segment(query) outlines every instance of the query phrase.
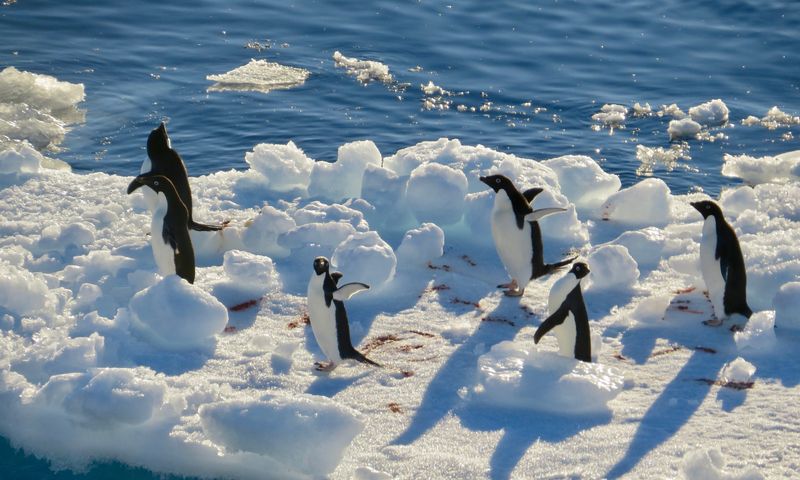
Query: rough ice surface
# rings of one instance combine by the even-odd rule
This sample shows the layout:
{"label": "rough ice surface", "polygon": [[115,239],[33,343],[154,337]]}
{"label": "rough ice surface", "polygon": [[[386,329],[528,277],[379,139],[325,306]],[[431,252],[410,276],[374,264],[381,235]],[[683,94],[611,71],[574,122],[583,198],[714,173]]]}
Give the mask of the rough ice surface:
{"label": "rough ice surface", "polygon": [[775,311],[775,325],[779,328],[796,329],[800,329],[800,299],[800,282],[794,281],[783,284],[775,295],[772,301]]}
{"label": "rough ice surface", "polygon": [[800,180],[800,150],[781,154],[776,156],[753,157],[745,154],[739,155],[725,154],[722,170],[722,174],[729,177],[739,178],[752,185],[777,182],[782,183]]}
{"label": "rough ice surface", "polygon": [[702,125],[709,126],[713,126],[722,125],[728,122],[729,114],[729,109],[721,99],[715,99],[690,108],[688,112],[692,120]]}
{"label": "rough ice surface", "polygon": [[557,174],[561,192],[580,209],[592,209],[600,207],[607,198],[621,188],[621,182],[617,175],[606,173],[594,160],[587,156],[567,155],[544,161],[542,164],[550,168]]}
{"label": "rough ice surface", "polygon": [[741,124],[747,126],[760,125],[770,130],[774,130],[780,127],[788,127],[796,125],[800,125],[800,116],[793,116],[784,112],[777,106],[773,106],[764,117],[749,116],[741,121]]}
{"label": "rough ice surface", "polygon": [[687,114],[680,109],[675,103],[668,105],[662,105],[660,109],[657,113],[658,117],[668,116],[674,119],[678,120],[686,118]]}
{"label": "rough ice surface", "polygon": [[723,367],[720,376],[721,381],[725,382],[742,383],[749,382],[755,373],[756,367],[741,357],[737,357],[736,359],[730,362]]}
{"label": "rough ice surface", "polygon": [[342,271],[346,276],[343,283],[356,282],[366,283],[373,288],[378,288],[390,281],[394,276],[397,265],[397,259],[391,247],[374,231],[354,233],[339,244],[334,251],[331,260],[332,264]]}
{"label": "rough ice surface", "polygon": [[667,131],[671,140],[695,139],[702,130],[702,125],[690,118],[684,118],[677,120],[671,120],[668,126],[668,130]]}
{"label": "rough ice surface", "polygon": [[759,472],[754,468],[750,467],[741,473],[730,473],[725,470],[726,462],[724,456],[719,450],[715,449],[706,450],[701,448],[689,450],[684,457],[681,468],[684,480],[764,480],[764,475]]}
{"label": "rough ice surface", "polygon": [[48,316],[52,315],[54,299],[50,290],[42,277],[22,268],[0,261],[0,305],[2,309],[17,316],[41,314]]}
{"label": "rough ice surface", "polygon": [[737,216],[747,210],[754,210],[758,208],[758,201],[754,189],[746,186],[735,188],[730,188],[725,190],[721,193],[719,203],[723,211],[727,215]]}
{"label": "rough ice surface", "polygon": [[348,75],[355,77],[358,81],[364,84],[374,81],[379,81],[388,84],[393,83],[393,78],[387,65],[373,60],[362,60],[355,58],[345,56],[336,50],[333,55],[333,59],[337,67],[341,67],[346,69]]}
{"label": "rough ice surface", "polygon": [[494,345],[489,352],[479,357],[477,379],[470,393],[470,401],[495,408],[499,407],[555,413],[565,416],[599,414],[610,412],[607,403],[618,395],[622,390],[624,379],[616,369],[601,364],[584,362],[559,356],[555,353],[539,351],[535,345],[524,346],[518,342],[505,341]]}
{"label": "rough ice surface", "polygon": [[417,228],[409,230],[404,236],[396,252],[398,264],[400,267],[424,266],[443,255],[443,250],[445,242],[445,235],[441,228],[432,223],[423,223]]}
{"label": "rough ice surface", "polygon": [[623,105],[613,104],[606,104],[601,107],[601,111],[592,115],[592,120],[600,123],[606,126],[614,127],[623,124],[626,118],[628,108]]}
{"label": "rough ice surface", "polygon": [[671,218],[671,209],[672,199],[669,188],[663,180],[655,178],[649,178],[610,196],[603,205],[602,210],[603,219],[627,224],[640,225],[666,225]]}
{"label": "rough ice surface", "polygon": [[242,241],[248,250],[258,254],[284,257],[289,253],[289,250],[278,245],[278,237],[296,228],[296,223],[292,217],[283,211],[268,205],[263,207],[251,221],[242,234]]}
{"label": "rough ice surface", "polygon": [[315,162],[291,141],[285,145],[271,144],[257,144],[252,151],[245,154],[245,159],[249,166],[264,177],[268,186],[273,190],[281,192],[307,188],[311,171]]}
{"label": "rough ice surface", "polygon": [[227,309],[214,297],[197,287],[190,284],[176,275],[169,275],[154,285],[134,295],[130,302],[132,328],[146,339],[164,349],[177,350],[202,349],[213,345],[214,336],[222,331],[228,320]]}
{"label": "rough ice surface", "polygon": [[667,149],[660,147],[649,147],[642,145],[637,145],[636,150],[636,158],[642,163],[636,170],[637,175],[644,176],[652,176],[655,168],[661,166],[669,172],[677,168],[679,160],[690,159],[688,152],[687,145],[685,144],[673,144]]}
{"label": "rough ice surface", "polygon": [[240,91],[257,91],[266,93],[272,90],[292,88],[303,84],[310,74],[309,70],[287,66],[264,60],[251,59],[247,64],[236,68],[224,74],[209,75],[205,78],[216,83],[207,89],[211,91],[223,91],[227,90]]}
{"label": "rough ice surface", "polygon": [[411,211],[419,222],[431,222],[441,225],[449,225],[460,221],[464,210],[464,198],[467,192],[467,179],[463,172],[437,163],[426,163],[413,170],[408,181],[406,193],[406,200]]}
{"label": "rough ice surface", "polygon": [[622,245],[603,245],[591,252],[587,260],[590,270],[591,286],[592,290],[612,290],[629,289],[634,287],[640,275],[637,263],[629,253],[627,248]]}
{"label": "rough ice surface", "polygon": [[738,349],[746,354],[758,353],[763,354],[767,354],[772,352],[776,342],[776,337],[774,329],[775,325],[775,311],[761,311],[753,314],[748,321],[744,330],[734,333],[734,339]]}

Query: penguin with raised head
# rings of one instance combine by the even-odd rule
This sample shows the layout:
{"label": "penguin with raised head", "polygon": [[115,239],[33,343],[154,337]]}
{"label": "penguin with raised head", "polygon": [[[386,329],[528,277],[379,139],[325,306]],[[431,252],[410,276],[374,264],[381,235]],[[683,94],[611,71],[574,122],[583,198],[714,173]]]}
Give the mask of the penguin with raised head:
{"label": "penguin with raised head", "polygon": [[[209,225],[195,222],[192,217],[192,199],[186,166],[178,153],[171,148],[171,143],[165,125],[162,121],[160,126],[150,132],[147,142],[147,156],[142,165],[140,173],[144,175],[162,175],[168,178],[173,185],[183,203],[188,211],[188,229],[199,231],[213,231],[220,230],[225,226],[215,225]],[[145,191],[145,199],[151,212],[156,206],[156,196],[149,192]]]}
{"label": "penguin with raised head", "polygon": [[530,203],[542,189],[531,189],[522,194],[506,176],[499,174],[488,176],[481,176],[480,180],[495,191],[495,199],[491,215],[491,229],[497,252],[507,272],[511,278],[511,283],[498,285],[498,288],[507,288],[505,294],[509,296],[522,296],[529,281],[557,270],[570,263],[574,258],[550,265],[544,264],[541,231],[538,224],[538,220],[548,215],[566,210],[562,208],[549,208],[533,210]]}
{"label": "penguin with raised head", "polygon": [[313,263],[313,271],[308,285],[307,296],[307,304],[310,321],[315,338],[324,355],[329,359],[328,363],[315,363],[317,370],[324,371],[332,371],[343,360],[350,359],[375,366],[381,366],[369,359],[353,347],[350,336],[348,318],[343,302],[357,293],[369,289],[367,284],[356,282],[338,286],[338,282],[342,275],[338,272],[330,273],[330,263],[326,257],[316,257]]}
{"label": "penguin with raised head", "polygon": [[560,355],[587,362],[592,362],[591,343],[591,331],[589,326],[587,310],[583,299],[580,282],[590,271],[587,264],[583,262],[576,262],[568,273],[554,283],[550,291],[548,303],[549,317],[539,326],[534,335],[534,341],[537,345],[541,338],[550,331],[554,332],[558,342]]}
{"label": "penguin with raised head", "polygon": [[176,274],[193,284],[195,277],[195,263],[194,252],[188,228],[189,214],[175,187],[165,175],[138,175],[128,186],[127,193],[130,194],[143,186],[155,193],[156,203],[152,216],[150,240],[155,261],[160,273],[164,276],[172,274]]}
{"label": "penguin with raised head", "polygon": [[730,315],[739,314],[749,319],[753,312],[747,304],[746,295],[746,274],[744,261],[739,242],[734,230],[726,221],[720,208],[715,202],[708,200],[690,203],[704,218],[700,250],[701,271],[715,314],[715,319],[704,321],[707,325],[718,326]]}

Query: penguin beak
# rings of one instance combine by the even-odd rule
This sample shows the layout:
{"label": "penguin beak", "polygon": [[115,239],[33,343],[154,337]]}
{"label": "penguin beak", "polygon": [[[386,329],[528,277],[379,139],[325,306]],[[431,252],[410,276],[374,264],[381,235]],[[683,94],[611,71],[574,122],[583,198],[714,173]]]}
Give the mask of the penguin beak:
{"label": "penguin beak", "polygon": [[127,194],[131,194],[132,193],[139,188],[145,184],[141,181],[140,177],[137,176],[129,185],[127,189]]}
{"label": "penguin beak", "polygon": [[486,176],[480,176],[479,179],[480,181],[489,186],[491,186]]}
{"label": "penguin beak", "polygon": [[690,202],[690,205],[694,208],[699,212],[702,214],[702,212],[701,210],[698,202]]}

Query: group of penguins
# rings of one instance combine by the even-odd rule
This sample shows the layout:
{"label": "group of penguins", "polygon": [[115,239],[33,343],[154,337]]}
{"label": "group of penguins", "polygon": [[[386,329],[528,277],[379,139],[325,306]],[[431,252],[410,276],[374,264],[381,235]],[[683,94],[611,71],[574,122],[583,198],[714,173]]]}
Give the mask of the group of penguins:
{"label": "group of penguins", "polygon": [[[577,255],[552,264],[544,263],[541,230],[538,221],[546,216],[565,211],[561,208],[533,209],[531,205],[543,188],[534,188],[520,192],[506,176],[498,174],[479,178],[496,193],[491,218],[491,230],[497,252],[510,278],[510,283],[498,285],[509,296],[521,297],[529,281],[566,269],[572,263],[570,270],[551,287],[548,302],[548,316],[535,332],[535,343],[552,330],[557,339],[560,355],[586,362],[592,362],[591,338],[588,316],[581,289],[581,280],[591,272],[586,262],[575,262]],[[145,201],[152,214],[150,241],[156,265],[162,275],[176,274],[190,283],[195,280],[195,259],[189,230],[214,231],[223,229],[225,225],[210,225],[196,222],[192,216],[192,200],[186,167],[180,156],[172,147],[163,121],[147,138],[147,156],[140,173],[128,186],[128,195],[144,186]],[[753,314],[746,301],[746,273],[741,249],[734,230],[726,221],[719,206],[710,200],[690,203],[704,218],[700,251],[701,271],[715,315],[706,325],[719,326],[726,317],[737,314],[748,318]],[[314,336],[328,362],[316,362],[315,367],[321,371],[331,371],[344,360],[353,360],[376,366],[381,366],[355,349],[350,339],[348,319],[344,303],[355,294],[369,289],[368,285],[358,282],[339,285],[342,273],[330,271],[330,261],[324,257],[316,257],[307,293],[308,313]]]}

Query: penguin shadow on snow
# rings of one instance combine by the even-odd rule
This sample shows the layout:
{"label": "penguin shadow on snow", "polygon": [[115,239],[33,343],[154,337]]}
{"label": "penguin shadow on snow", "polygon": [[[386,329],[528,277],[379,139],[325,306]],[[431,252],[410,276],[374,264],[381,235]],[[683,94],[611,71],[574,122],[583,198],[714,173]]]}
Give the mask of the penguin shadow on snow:
{"label": "penguin shadow on snow", "polygon": [[[617,478],[627,475],[645,457],[676,434],[692,417],[714,387],[729,390],[715,385],[724,365],[739,355],[727,322],[721,327],[709,327],[701,323],[711,315],[711,306],[699,291],[689,294],[677,294],[666,311],[663,320],[655,320],[644,325],[630,328],[623,333],[622,359],[630,358],[637,364],[659,361],[659,357],[669,355],[681,350],[692,351],[689,358],[646,411],[625,453],[608,472],[604,477]],[[721,391],[717,398],[722,401],[722,409],[731,410],[744,402],[745,392],[732,392],[741,395],[734,395]],[[658,338],[667,340],[669,346],[663,349],[654,350]]]}
{"label": "penguin shadow on snow", "polygon": [[471,386],[475,381],[477,369],[477,359],[481,354],[500,342],[514,339],[524,324],[519,299],[502,296],[498,305],[489,315],[515,319],[514,325],[494,322],[481,321],[471,336],[455,349],[430,381],[415,415],[406,429],[390,443],[396,445],[410,445],[420,438],[460,404],[461,398],[458,392],[460,388]]}

